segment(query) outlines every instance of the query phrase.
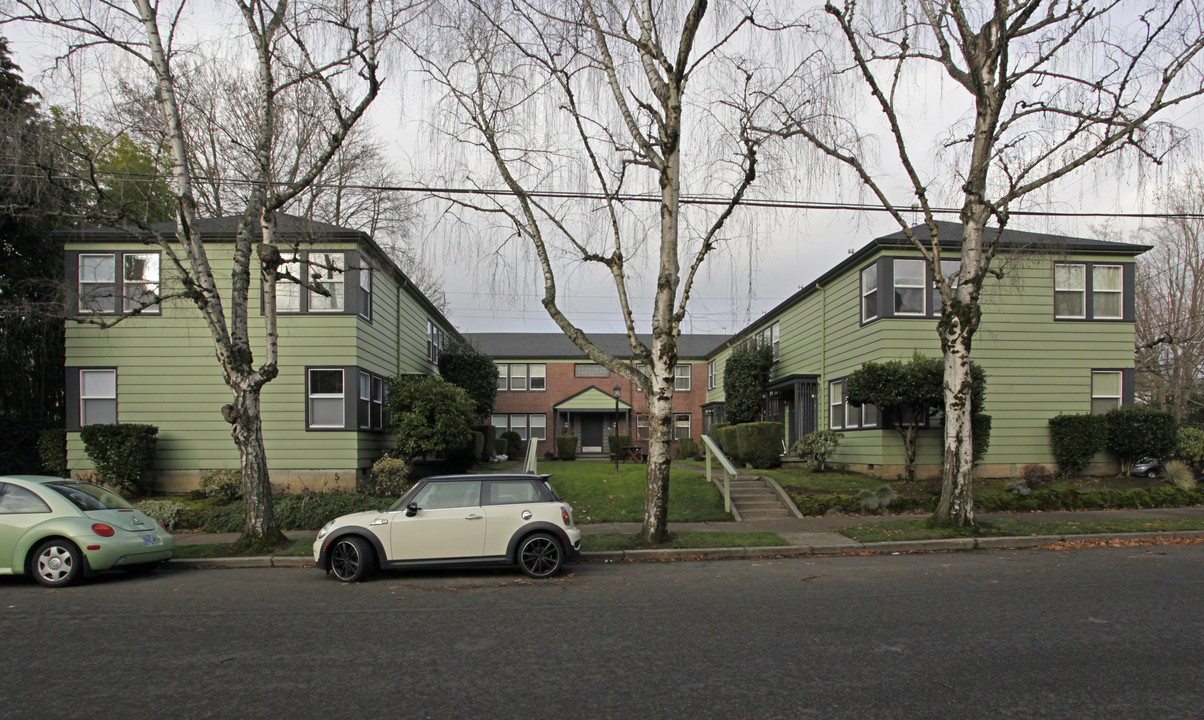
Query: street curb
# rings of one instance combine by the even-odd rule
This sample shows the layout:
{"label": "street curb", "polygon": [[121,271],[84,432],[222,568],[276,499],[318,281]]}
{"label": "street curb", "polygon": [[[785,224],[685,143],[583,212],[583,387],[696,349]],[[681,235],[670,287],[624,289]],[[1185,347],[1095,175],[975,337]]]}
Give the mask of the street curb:
{"label": "street curb", "polygon": [[[1204,531],[1168,531],[1162,532],[1116,533],[980,538],[959,538],[949,539],[803,546],[799,545],[754,547],[683,548],[585,552],[578,555],[578,561],[589,563],[639,562],[656,562],[692,560],[754,559],[763,558],[917,553],[986,550],[1026,549],[1067,542],[1088,541],[1174,539],[1204,539]],[[263,556],[255,557],[193,559],[172,559],[166,563],[169,569],[298,568],[314,567],[312,558],[300,556]]]}

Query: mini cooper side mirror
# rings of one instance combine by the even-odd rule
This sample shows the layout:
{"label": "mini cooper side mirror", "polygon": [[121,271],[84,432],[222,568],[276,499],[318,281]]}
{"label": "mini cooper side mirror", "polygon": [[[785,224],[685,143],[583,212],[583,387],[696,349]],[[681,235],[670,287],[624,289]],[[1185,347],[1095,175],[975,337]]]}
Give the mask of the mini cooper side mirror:
{"label": "mini cooper side mirror", "polygon": [[420,508],[416,502],[408,504],[406,511],[406,515],[409,517],[415,516]]}

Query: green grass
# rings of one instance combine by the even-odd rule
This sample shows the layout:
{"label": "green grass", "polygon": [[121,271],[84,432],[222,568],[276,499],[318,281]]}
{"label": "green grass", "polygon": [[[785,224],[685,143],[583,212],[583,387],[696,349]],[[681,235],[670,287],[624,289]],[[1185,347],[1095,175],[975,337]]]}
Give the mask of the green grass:
{"label": "green grass", "polygon": [[[177,545],[173,558],[179,559],[201,559],[235,557],[260,556],[264,554],[257,552],[251,553],[233,551],[231,543],[215,543],[211,544]],[[312,550],[314,541],[311,537],[294,541],[274,551],[271,555],[289,557],[301,557],[312,556]]]}
{"label": "green grass", "polygon": [[928,519],[919,520],[909,519],[888,520],[842,528],[839,533],[863,543],[973,537],[1020,537],[1044,535],[1068,535],[1077,534],[1204,530],[1204,518],[1117,519],[1045,520],[1034,517],[1016,517],[980,522],[977,529],[951,528],[934,524]]}
{"label": "green grass", "polygon": [[[644,515],[644,502],[647,466],[642,464],[622,464],[616,476],[614,464],[595,462],[571,461],[551,461],[539,464],[539,472],[552,474],[551,483],[556,490],[573,508],[575,521],[580,524],[615,522],[642,522]],[[701,473],[675,469],[670,474],[669,522],[698,522],[731,520],[730,515],[723,510],[721,494]]]}
{"label": "green grass", "polygon": [[[657,546],[658,549],[669,548],[682,548],[686,549],[728,547],[771,547],[784,546],[790,544],[777,534],[764,532],[740,533],[696,531],[684,531],[671,534],[670,544]],[[582,539],[582,551],[589,552],[649,549],[642,542],[639,536],[620,533],[585,534]]]}

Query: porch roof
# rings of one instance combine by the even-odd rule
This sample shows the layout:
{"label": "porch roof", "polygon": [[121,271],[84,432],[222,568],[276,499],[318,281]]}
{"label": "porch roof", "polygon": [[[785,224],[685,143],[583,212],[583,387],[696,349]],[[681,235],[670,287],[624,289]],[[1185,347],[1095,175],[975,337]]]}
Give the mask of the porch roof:
{"label": "porch roof", "polygon": [[[554,410],[561,411],[614,411],[616,401],[613,395],[602,390],[596,386],[592,386],[561,401],[553,406]],[[619,410],[631,410],[631,404],[619,399],[618,404]]]}

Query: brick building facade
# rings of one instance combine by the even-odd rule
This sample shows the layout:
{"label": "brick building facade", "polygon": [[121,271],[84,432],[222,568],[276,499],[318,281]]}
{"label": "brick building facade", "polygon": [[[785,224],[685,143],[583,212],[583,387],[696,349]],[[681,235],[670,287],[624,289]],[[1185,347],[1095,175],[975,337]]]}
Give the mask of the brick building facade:
{"label": "brick building facade", "polygon": [[[554,436],[577,436],[579,455],[609,455],[609,436],[614,433],[631,436],[633,444],[646,447],[646,400],[635,384],[592,362],[562,334],[510,333],[467,333],[464,337],[493,358],[498,368],[498,393],[491,422],[499,431],[514,430],[525,440],[535,438],[539,453],[555,452]],[[683,335],[679,340],[679,361],[673,402],[675,436],[697,439],[702,431],[702,409],[708,390],[707,355],[728,339],[723,335]],[[616,357],[631,357],[626,334],[590,336],[602,349]]]}

